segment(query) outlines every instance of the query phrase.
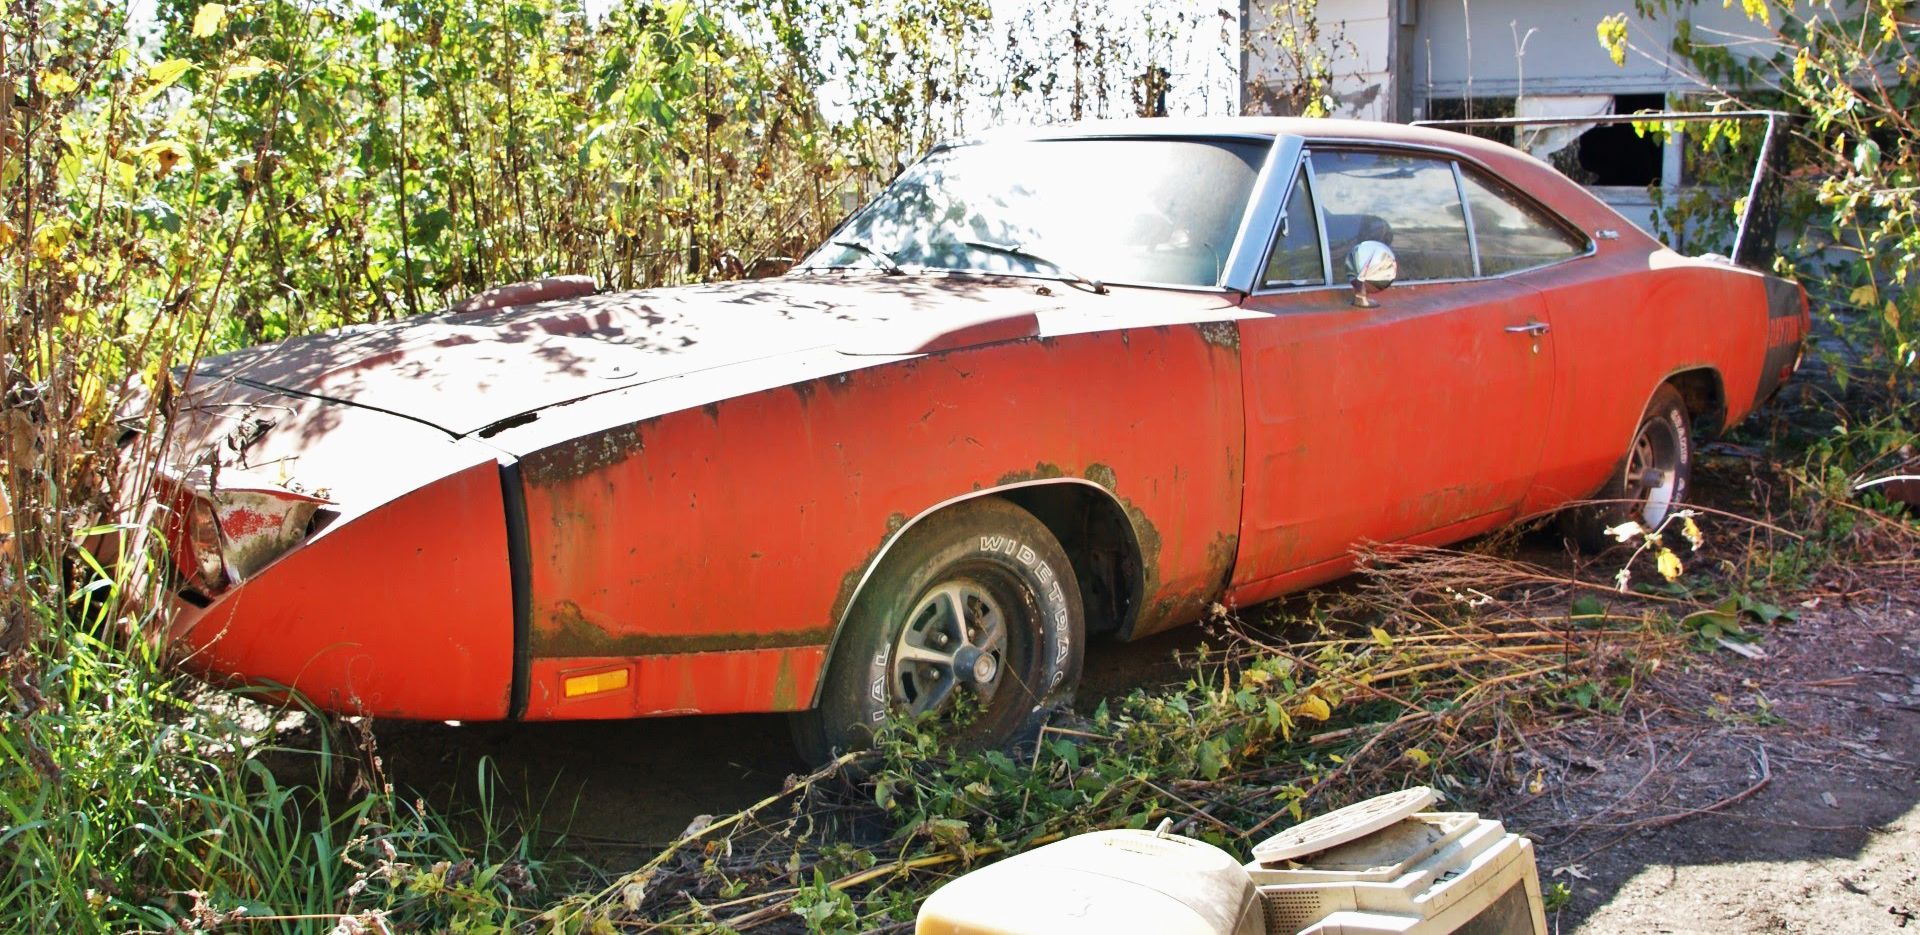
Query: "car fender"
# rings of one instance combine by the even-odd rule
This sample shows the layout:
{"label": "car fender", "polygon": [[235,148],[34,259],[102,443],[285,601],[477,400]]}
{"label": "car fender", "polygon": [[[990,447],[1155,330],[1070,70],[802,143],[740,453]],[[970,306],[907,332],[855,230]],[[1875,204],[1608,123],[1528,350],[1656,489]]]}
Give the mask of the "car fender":
{"label": "car fender", "polygon": [[[924,509],[890,532],[871,558],[840,610],[821,668],[825,672],[832,664],[853,609],[875,572],[891,550],[910,530],[927,518],[959,504],[991,496],[1002,496],[1011,491],[1049,486],[1078,485],[1095,491],[1115,509],[1124,512],[1124,506],[1112,491],[1091,480],[1075,477],[1062,477],[1021,481],[979,489],[941,501]],[[1138,531],[1127,523],[1128,547],[1136,556],[1139,551]],[[825,678],[816,682],[810,706],[818,706],[825,683]]]}

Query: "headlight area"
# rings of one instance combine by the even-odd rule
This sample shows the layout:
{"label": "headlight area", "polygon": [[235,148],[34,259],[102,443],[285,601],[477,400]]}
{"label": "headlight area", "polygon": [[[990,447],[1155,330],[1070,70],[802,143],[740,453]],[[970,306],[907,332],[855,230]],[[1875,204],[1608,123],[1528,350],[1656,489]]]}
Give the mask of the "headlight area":
{"label": "headlight area", "polygon": [[168,505],[167,539],[182,586],[181,597],[201,605],[253,575],[304,541],[313,529],[317,512],[332,501],[323,495],[299,491],[240,470],[199,468],[184,474],[163,474],[161,487]]}

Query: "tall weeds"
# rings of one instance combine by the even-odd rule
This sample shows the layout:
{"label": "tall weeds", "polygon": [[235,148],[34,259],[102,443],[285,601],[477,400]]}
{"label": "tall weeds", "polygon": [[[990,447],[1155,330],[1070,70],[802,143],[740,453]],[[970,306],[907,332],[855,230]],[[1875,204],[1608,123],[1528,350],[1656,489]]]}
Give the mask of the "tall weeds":
{"label": "tall weeds", "polygon": [[934,141],[996,120],[1138,113],[1170,82],[1192,94],[1199,71],[1168,37],[1216,16],[1211,7],[1156,7],[1138,22],[1043,0],[1021,22],[998,21],[980,0],[852,0],[848,3],[623,0],[593,19],[573,0],[162,0],[153,22],[129,23],[127,5],[106,0],[7,0],[0,24],[0,494],[0,830],[0,930],[215,929],[244,918],[284,930],[480,927],[518,922],[544,877],[524,831],[410,808],[385,785],[371,751],[328,741],[347,726],[310,718],[319,749],[276,750],[275,711],[233,703],[173,674],[164,648],[163,547],[151,537],[153,465],[167,444],[172,387],[204,356],[293,334],[432,311],[488,286],[549,273],[588,273],[611,289],[750,275],[812,246],[860,199]]}

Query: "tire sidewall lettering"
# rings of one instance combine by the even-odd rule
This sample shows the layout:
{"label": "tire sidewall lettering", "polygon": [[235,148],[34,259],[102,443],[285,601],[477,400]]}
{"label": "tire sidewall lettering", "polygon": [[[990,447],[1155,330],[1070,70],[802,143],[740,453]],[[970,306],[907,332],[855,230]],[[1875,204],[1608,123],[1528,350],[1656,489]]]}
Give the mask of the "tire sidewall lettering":
{"label": "tire sidewall lettering", "polygon": [[1675,504],[1684,504],[1689,480],[1692,455],[1691,441],[1685,414],[1679,407],[1669,409],[1666,417],[1672,426],[1677,442],[1677,470],[1672,498]]}
{"label": "tire sidewall lettering", "polygon": [[876,725],[884,720],[890,707],[889,679],[891,647],[882,649],[874,654],[871,661],[868,681],[867,700],[870,709],[868,715],[869,721]]}
{"label": "tire sidewall lettering", "polygon": [[1005,535],[981,535],[977,551],[999,558],[1011,559],[1038,606],[1040,629],[1037,646],[1043,653],[1043,683],[1049,695],[1064,683],[1073,649],[1071,619],[1068,602],[1058,574],[1033,547],[1013,536]]}

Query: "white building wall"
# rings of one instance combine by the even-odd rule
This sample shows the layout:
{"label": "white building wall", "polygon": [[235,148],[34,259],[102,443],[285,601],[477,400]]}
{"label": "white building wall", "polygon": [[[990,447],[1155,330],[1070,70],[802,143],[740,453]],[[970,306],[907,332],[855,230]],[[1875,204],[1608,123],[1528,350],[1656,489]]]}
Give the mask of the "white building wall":
{"label": "white building wall", "polygon": [[[1631,7],[1620,0],[1563,0],[1557,3],[1522,0],[1320,0],[1316,14],[1324,47],[1331,60],[1339,116],[1394,120],[1422,119],[1428,98],[1501,97],[1534,94],[1691,92],[1700,84],[1669,57],[1678,19],[1648,20],[1629,15],[1630,39],[1640,51],[1629,53],[1624,67],[1614,65],[1598,41],[1596,27],[1602,18]],[[1766,27],[1748,21],[1740,8],[1706,0],[1685,11],[1698,38],[1723,38],[1732,48],[1771,52],[1769,45],[1740,40],[1765,36]],[[1245,72],[1253,85],[1286,80],[1289,63],[1261,46],[1261,31],[1270,21],[1271,3],[1244,0],[1249,49]]]}
{"label": "white building wall", "polygon": [[[1579,95],[1692,94],[1706,89],[1669,51],[1683,18],[1689,22],[1697,41],[1725,43],[1734,54],[1772,54],[1766,25],[1747,20],[1740,5],[1703,0],[1673,17],[1651,20],[1631,15],[1631,4],[1618,0],[1319,0],[1314,16],[1333,75],[1334,116],[1406,122],[1430,117],[1428,101],[1530,97],[1553,113],[1552,97]],[[1251,86],[1291,83],[1290,62],[1261,45],[1261,28],[1271,22],[1272,0],[1242,0],[1249,46],[1244,72]],[[1652,201],[1647,189],[1637,186],[1596,187],[1594,191],[1644,229],[1651,226]],[[1623,65],[1616,65],[1598,40],[1597,26],[1604,17],[1627,10],[1631,48]],[[1676,178],[1682,139],[1677,135],[1667,140],[1665,179]]]}
{"label": "white building wall", "polygon": [[[1396,11],[1402,0],[1319,0],[1316,12],[1320,34],[1316,52],[1325,57],[1334,80],[1335,116],[1377,120],[1396,120],[1392,73]],[[1292,58],[1276,50],[1282,25],[1272,14],[1275,8],[1269,4],[1256,4],[1247,11],[1246,34],[1249,51],[1246,68],[1249,83],[1270,89],[1294,83]]]}
{"label": "white building wall", "polygon": [[[1519,94],[1630,93],[1687,92],[1700,86],[1669,52],[1680,18],[1650,20],[1629,16],[1629,38],[1638,51],[1629,50],[1624,66],[1616,66],[1596,38],[1601,19],[1628,7],[1615,0],[1577,0],[1552,4],[1509,0],[1443,0],[1420,3],[1413,54],[1414,84],[1419,98],[1479,96],[1515,96]],[[1764,36],[1766,27],[1748,21],[1738,4],[1701,3],[1686,11],[1697,36],[1708,30],[1742,36]]]}

